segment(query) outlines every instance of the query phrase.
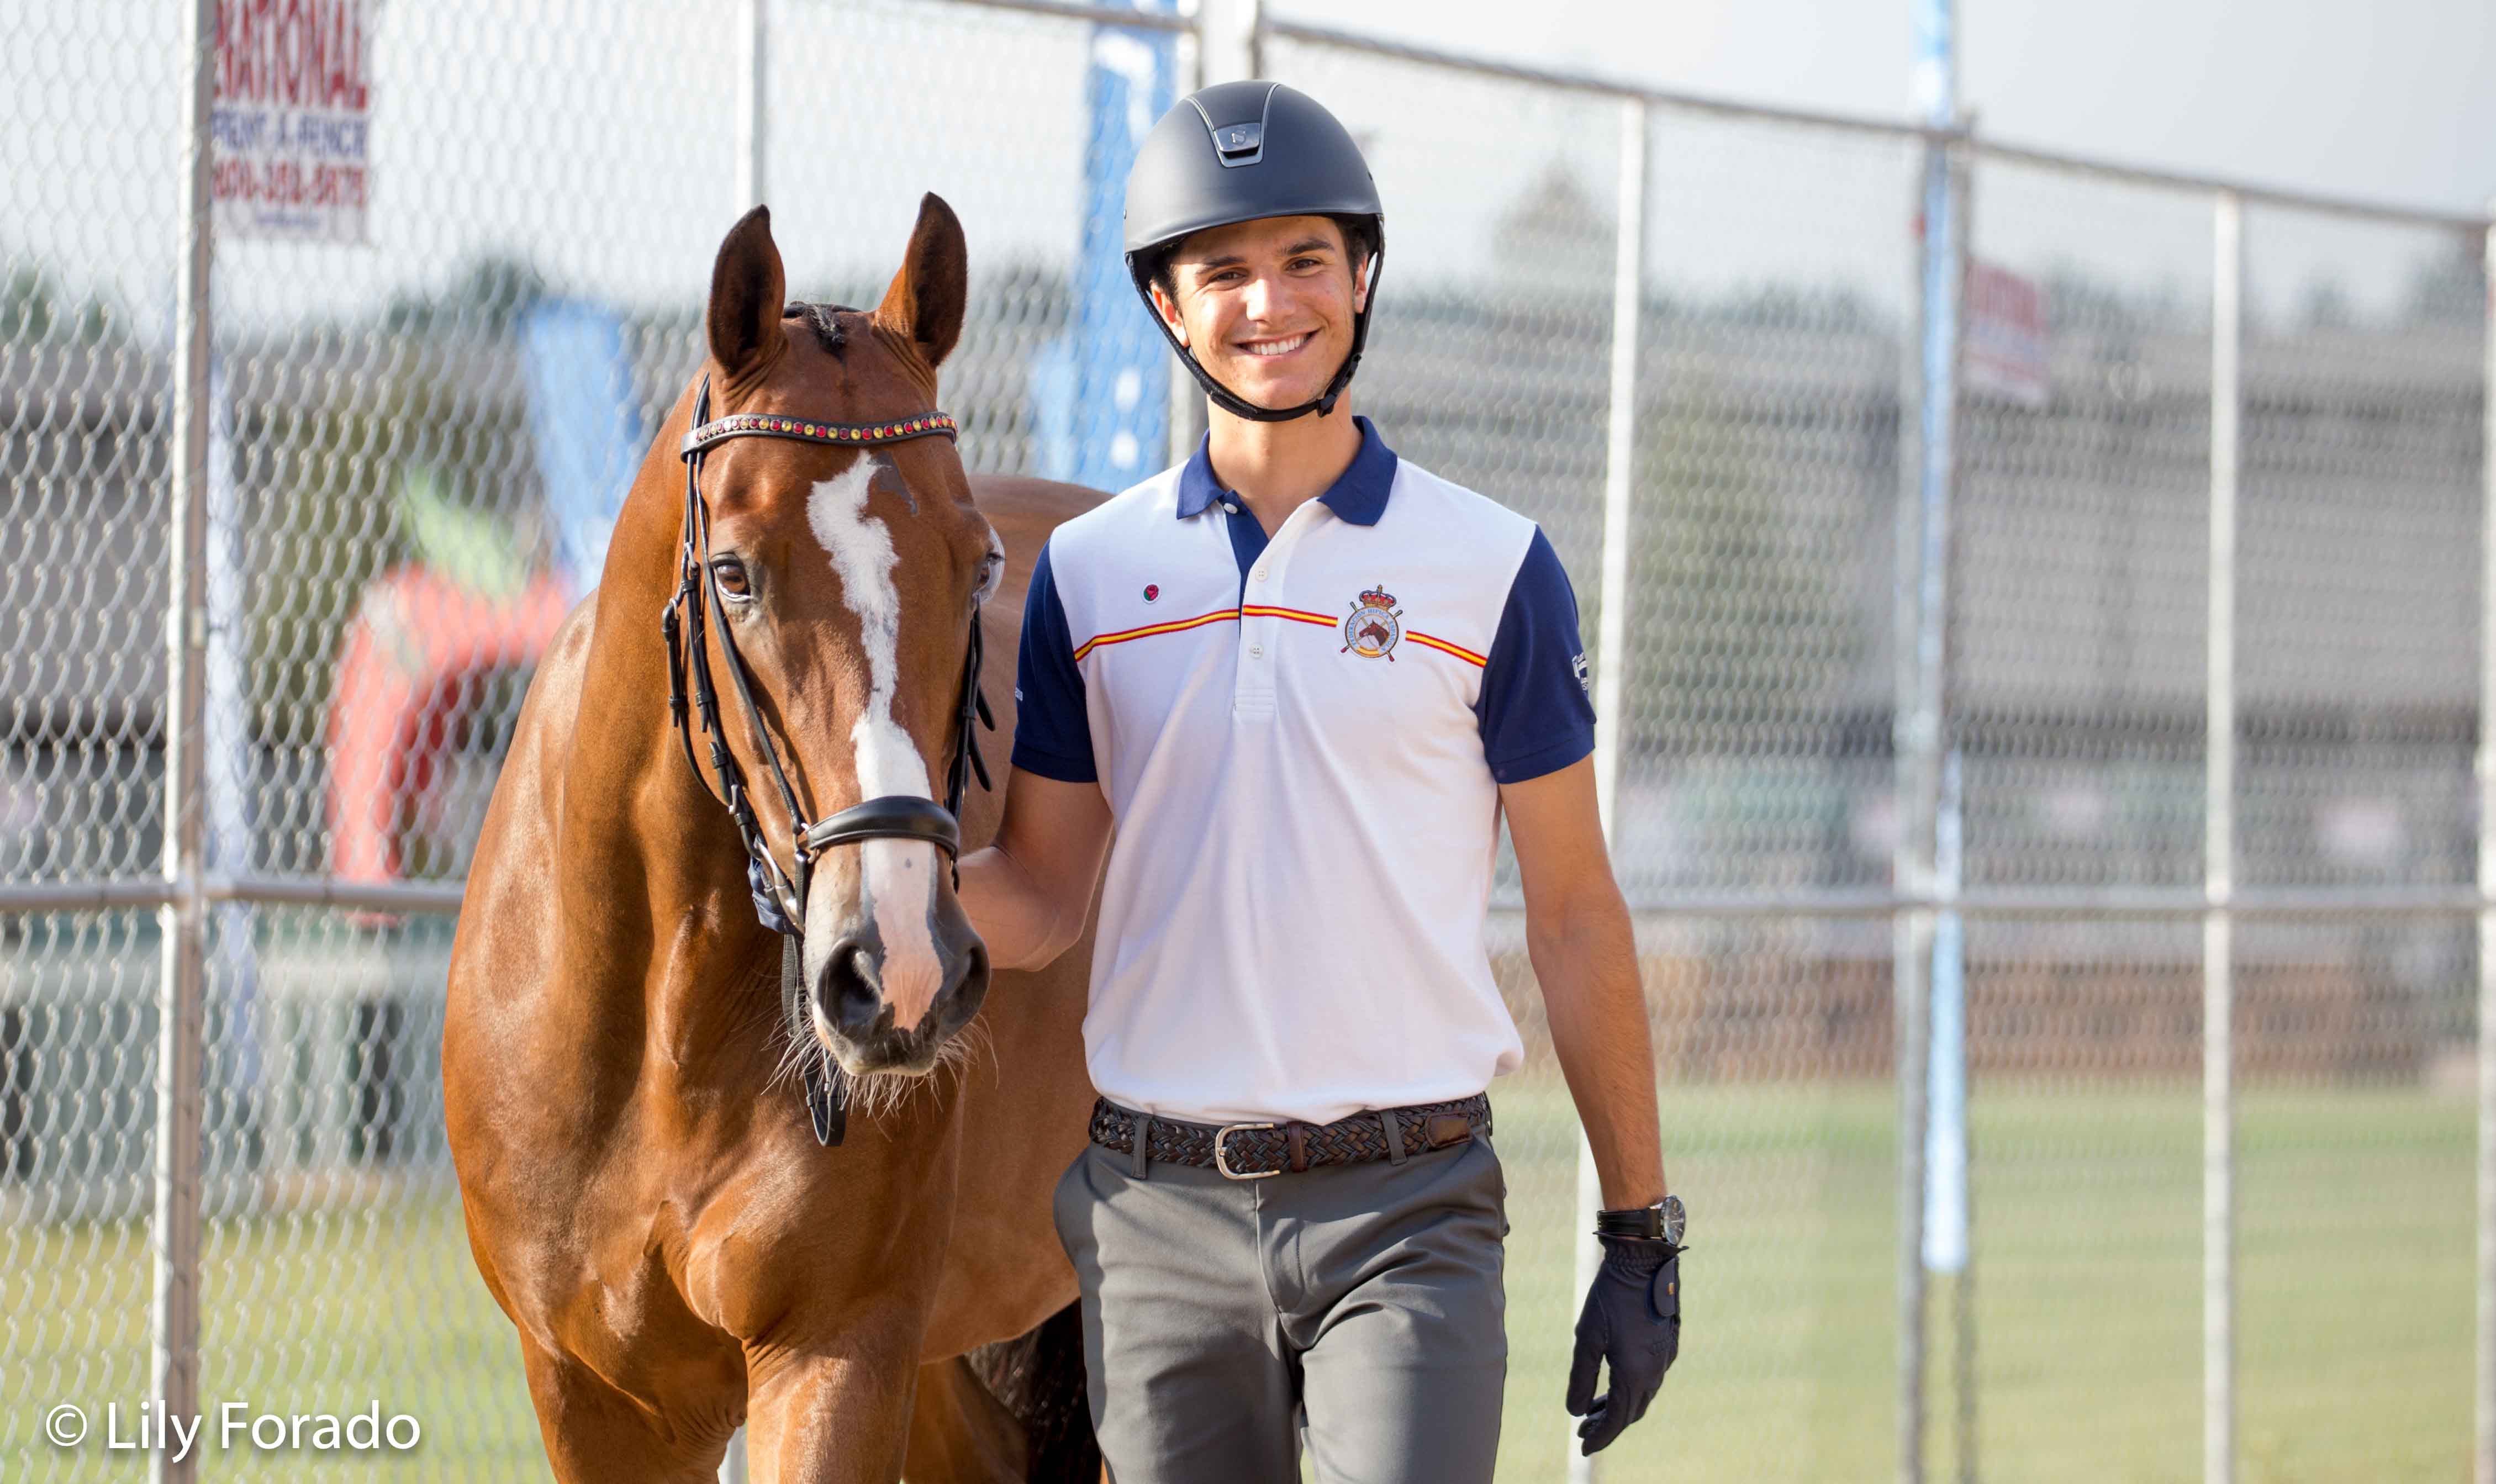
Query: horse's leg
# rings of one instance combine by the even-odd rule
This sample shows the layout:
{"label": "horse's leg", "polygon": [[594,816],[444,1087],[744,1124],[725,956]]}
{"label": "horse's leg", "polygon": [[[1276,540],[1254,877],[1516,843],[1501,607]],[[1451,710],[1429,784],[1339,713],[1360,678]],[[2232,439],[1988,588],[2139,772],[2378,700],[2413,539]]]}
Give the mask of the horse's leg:
{"label": "horse's leg", "polygon": [[1079,1309],[1071,1304],[1029,1333],[920,1370],[904,1475],[914,1484],[1099,1484],[1105,1471],[1090,1418]]}
{"label": "horse's leg", "polygon": [[561,1484],[714,1484],[733,1423],[728,1430],[703,1429],[701,1437],[662,1431],[644,1410],[587,1368],[542,1348],[523,1332],[520,1340],[526,1376],[552,1471]]}
{"label": "horse's leg", "polygon": [[750,1478],[757,1484],[893,1484],[901,1475],[918,1369],[913,1342],[863,1344],[837,1356],[804,1355],[751,1356],[747,1420]]}
{"label": "horse's leg", "polygon": [[920,1367],[909,1431],[904,1475],[913,1484],[1027,1484],[1029,1446],[1024,1424],[983,1383],[964,1356]]}

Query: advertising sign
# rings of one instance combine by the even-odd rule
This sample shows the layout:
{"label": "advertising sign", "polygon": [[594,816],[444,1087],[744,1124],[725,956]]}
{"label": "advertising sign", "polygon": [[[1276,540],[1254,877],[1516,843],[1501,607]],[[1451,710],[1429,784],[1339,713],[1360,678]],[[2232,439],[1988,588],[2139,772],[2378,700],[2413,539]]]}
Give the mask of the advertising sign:
{"label": "advertising sign", "polygon": [[369,37],[378,0],[218,0],[213,123],[213,228],[220,236],[345,242],[365,241],[370,109]]}
{"label": "advertising sign", "polygon": [[1966,373],[1970,394],[1989,396],[2027,407],[2044,407],[2050,392],[2044,290],[2036,281],[1978,260],[1969,265]]}

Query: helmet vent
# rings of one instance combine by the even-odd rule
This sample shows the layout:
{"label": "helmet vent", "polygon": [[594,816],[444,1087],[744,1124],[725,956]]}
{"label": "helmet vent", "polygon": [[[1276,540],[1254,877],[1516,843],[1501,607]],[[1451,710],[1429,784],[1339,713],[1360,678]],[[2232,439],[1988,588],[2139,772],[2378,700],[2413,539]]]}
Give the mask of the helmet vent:
{"label": "helmet vent", "polygon": [[1262,158],[1264,125],[1262,121],[1250,121],[1219,127],[1213,131],[1220,162],[1227,168],[1255,164]]}

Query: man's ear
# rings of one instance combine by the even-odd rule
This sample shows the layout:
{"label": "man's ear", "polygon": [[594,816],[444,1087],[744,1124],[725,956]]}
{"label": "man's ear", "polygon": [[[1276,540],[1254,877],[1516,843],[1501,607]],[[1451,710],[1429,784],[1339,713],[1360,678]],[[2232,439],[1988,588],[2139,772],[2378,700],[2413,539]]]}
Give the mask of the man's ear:
{"label": "man's ear", "polygon": [[1371,263],[1375,260],[1365,255],[1356,265],[1353,306],[1357,315],[1366,309]]}
{"label": "man's ear", "polygon": [[1188,346],[1188,333],[1177,304],[1159,277],[1148,281],[1148,290],[1154,309],[1181,347]]}

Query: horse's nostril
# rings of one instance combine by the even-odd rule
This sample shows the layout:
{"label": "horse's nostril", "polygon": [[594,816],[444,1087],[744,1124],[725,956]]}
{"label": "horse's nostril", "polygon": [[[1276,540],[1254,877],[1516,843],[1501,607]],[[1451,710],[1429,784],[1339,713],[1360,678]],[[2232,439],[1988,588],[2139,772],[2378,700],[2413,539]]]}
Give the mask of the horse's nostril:
{"label": "horse's nostril", "polygon": [[873,976],[872,956],[854,940],[845,939],[835,945],[828,962],[822,1000],[832,1022],[843,1035],[859,1039],[872,1033],[890,1012]]}

